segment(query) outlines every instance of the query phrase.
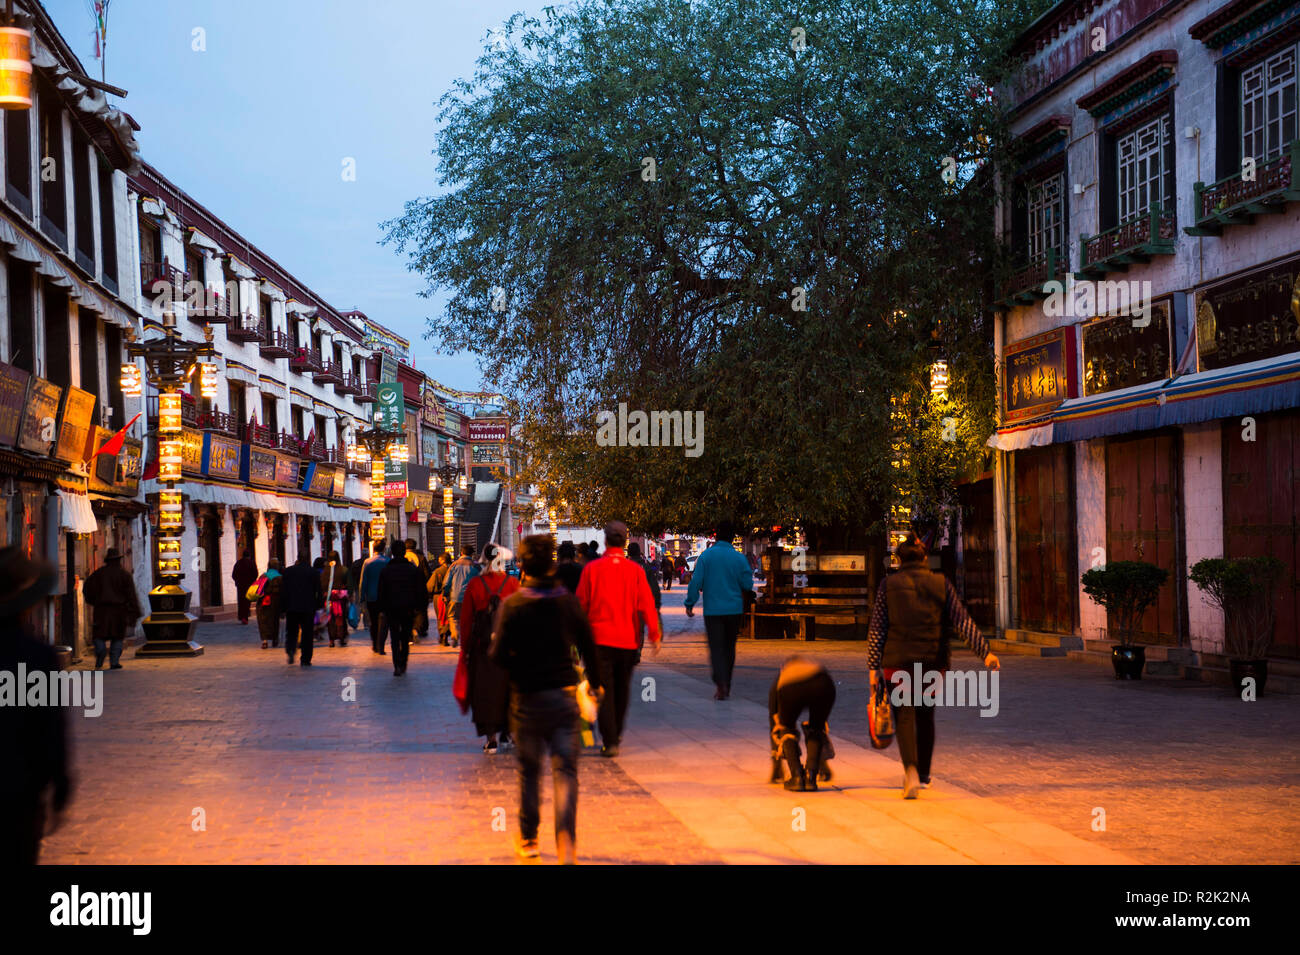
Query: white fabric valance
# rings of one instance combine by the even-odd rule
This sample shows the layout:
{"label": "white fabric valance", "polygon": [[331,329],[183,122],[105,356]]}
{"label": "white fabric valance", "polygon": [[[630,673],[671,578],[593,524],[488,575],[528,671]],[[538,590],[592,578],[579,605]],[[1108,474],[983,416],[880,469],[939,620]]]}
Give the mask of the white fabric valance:
{"label": "white fabric valance", "polygon": [[152,197],[142,196],[140,202],[141,211],[145,214],[157,218],[166,218],[167,214],[167,210],[165,205],[162,201]]}
{"label": "white fabric valance", "polygon": [[196,229],[190,227],[189,232],[189,243],[194,246],[208,250],[218,255],[222,255],[224,251],[216,241],[205,235]]}
{"label": "white fabric valance", "polygon": [[98,531],[98,526],[91,503],[87,495],[58,490],[58,497],[61,503],[60,516],[60,528],[78,534],[90,534]]}
{"label": "white fabric valance", "polygon": [[225,369],[226,377],[233,380],[256,386],[259,385],[259,377],[253,369],[227,360]]}
{"label": "white fabric valance", "polygon": [[285,301],[285,294],[278,286],[262,277],[259,282],[259,288],[262,293],[267,295],[275,301]]}
{"label": "white fabric valance", "polygon": [[258,275],[245,263],[232,254],[228,254],[227,257],[228,264],[232,273],[242,279],[256,280]]}
{"label": "white fabric valance", "polygon": [[286,311],[293,314],[297,314],[303,317],[308,318],[315,316],[318,310],[317,306],[312,305],[308,305],[293,299],[289,299],[286,304]]}
{"label": "white fabric valance", "polygon": [[986,441],[986,446],[1003,451],[1014,451],[1023,450],[1033,447],[1040,447],[1052,444],[1054,427],[1052,422],[1040,426],[996,432]]}

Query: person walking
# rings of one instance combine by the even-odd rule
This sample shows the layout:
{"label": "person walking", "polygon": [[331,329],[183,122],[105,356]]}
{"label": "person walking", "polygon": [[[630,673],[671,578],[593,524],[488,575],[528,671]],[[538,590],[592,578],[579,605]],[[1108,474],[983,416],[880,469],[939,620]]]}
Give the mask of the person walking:
{"label": "person walking", "polygon": [[554,574],[559,583],[571,593],[575,593],[582,573],[583,565],[577,561],[577,549],[572,541],[565,541],[559,544],[556,554],[557,562],[554,568]]}
{"label": "person walking", "polygon": [[480,573],[469,580],[465,589],[460,612],[461,656],[464,662],[467,679],[467,697],[462,703],[462,712],[467,708],[471,711],[477,735],[485,737],[484,754],[497,754],[499,742],[508,743],[509,678],[507,673],[492,661],[489,654],[496,612],[504,600],[519,589],[520,582],[506,573],[504,567],[510,552],[493,543],[484,546]]}
{"label": "person walking", "polygon": [[348,569],[347,581],[350,603],[355,604],[359,611],[363,603],[360,592],[361,577],[365,562],[368,558],[362,547],[362,555],[352,562]]}
{"label": "person walking", "polygon": [[452,562],[452,557],[450,551],[444,551],[438,554],[437,566],[428,578],[427,587],[428,594],[433,597],[436,623],[440,645],[447,646],[449,642],[450,628],[447,621],[447,603],[442,591],[448,571]]}
{"label": "person walking", "polygon": [[347,619],[349,600],[349,595],[346,583],[346,571],[337,550],[330,552],[328,562],[320,572],[321,586],[327,617],[326,627],[330,647],[347,646],[348,634],[348,624]]}
{"label": "person walking", "polygon": [[736,655],[736,645],[747,602],[753,595],[753,577],[748,561],[731,544],[736,529],[730,521],[722,521],[716,527],[715,542],[696,559],[684,604],[687,616],[692,617],[701,592],[704,596],[703,612],[716,700],[725,701],[729,697]]}
{"label": "person walking", "polygon": [[623,550],[627,540],[627,527],[622,521],[607,524],[605,531],[606,555],[590,562],[583,570],[576,596],[590,622],[594,636],[601,685],[607,690],[599,710],[598,723],[602,742],[601,755],[610,758],[618,754],[623,734],[633,671],[640,654],[638,645],[642,626],[648,627],[653,652],[658,653],[661,634],[652,596],[643,569],[628,559]]}
{"label": "person walking", "polygon": [[366,612],[373,653],[384,655],[384,647],[386,626],[380,609],[378,592],[380,575],[390,559],[386,552],[386,542],[381,539],[373,544],[373,554],[364,564],[360,579],[360,592]]}
{"label": "person walking", "polygon": [[[835,683],[822,664],[810,657],[795,655],[786,660],[769,690],[769,731],[772,750],[772,782],[784,781],[785,789],[793,791],[818,791],[818,779],[830,780],[830,772],[826,762],[834,755],[830,745],[828,719],[836,698]],[[806,709],[809,719],[802,724],[807,750],[807,762],[801,762],[798,738],[798,718]]]}
{"label": "person walking", "polygon": [[[421,581],[427,582],[431,573],[428,563],[422,551],[414,538],[407,538],[405,542],[406,552],[406,559],[414,565],[419,573]],[[416,612],[412,637],[413,642],[419,643],[422,638],[427,635],[429,623],[428,614],[428,593],[422,584],[421,593],[425,595],[425,602],[423,607]]]}
{"label": "person walking", "polygon": [[248,590],[259,577],[252,550],[246,549],[241,557],[234,565],[231,575],[236,590],[238,619],[242,625],[247,625],[250,614],[252,604],[246,595]]}
{"label": "person walking", "polygon": [[92,635],[95,651],[95,669],[102,667],[107,654],[112,670],[123,668],[120,661],[127,630],[134,629],[135,623],[142,615],[133,579],[121,565],[121,554],[117,548],[108,548],[103,565],[88,577],[83,586],[83,598],[93,609]]}
{"label": "person walking", "polygon": [[462,555],[449,568],[442,592],[447,601],[447,612],[450,631],[451,646],[459,647],[461,642],[460,623],[460,612],[465,588],[469,580],[479,572],[479,566],[473,560],[473,546],[465,543],[462,547]]}
{"label": "person walking", "polygon": [[[0,706],[0,739],[3,743],[4,770],[0,774],[0,867],[16,875],[19,868],[37,865],[43,837],[59,829],[72,792],[67,741],[67,706]],[[19,546],[0,547],[0,672],[8,674],[15,685],[21,679],[20,670],[29,676],[41,671],[51,683],[60,667],[53,649],[31,634],[30,612],[52,592],[58,579],[53,565],[28,558]]]}
{"label": "person walking", "polygon": [[424,579],[415,565],[405,559],[406,548],[403,541],[393,541],[391,560],[382,568],[378,583],[378,605],[387,622],[387,629],[391,644],[395,677],[406,673],[415,616],[421,606],[427,606],[427,593]]}
{"label": "person walking", "polygon": [[585,667],[591,691],[599,697],[602,691],[592,629],[577,600],[553,576],[553,543],[549,535],[530,535],[521,541],[518,557],[523,576],[521,588],[505,599],[497,613],[489,657],[508,674],[511,696],[509,723],[517,754],[520,795],[518,854],[524,858],[539,858],[540,790],[541,761],[547,750],[551,753],[557,858],[563,864],[576,864],[576,830],[579,750],[576,655]]}
{"label": "person walking", "polygon": [[662,573],[663,585],[665,590],[671,590],[676,568],[672,555],[665,553],[660,562],[660,568]]}
{"label": "person walking", "polygon": [[281,586],[281,598],[286,618],[286,651],[289,665],[293,664],[301,649],[301,667],[311,667],[314,648],[313,630],[315,613],[323,604],[322,584],[319,572],[313,568],[307,550],[302,550],[294,564],[284,571]]}
{"label": "person walking", "polygon": [[586,542],[579,542],[576,546],[575,560],[580,567],[584,567],[590,561],[589,546]]}
{"label": "person walking", "polygon": [[[926,544],[910,532],[895,550],[901,566],[879,583],[868,632],[868,665],[872,692],[882,678],[888,683],[896,671],[906,671],[910,677],[915,663],[921,664],[923,674],[936,671],[941,675],[950,663],[950,632],[959,635],[989,670],[1001,668],[947,577],[928,569]],[[920,789],[929,787],[935,738],[933,704],[892,706],[901,761],[904,766],[903,799],[915,799]]]}
{"label": "person walking", "polygon": [[273,557],[269,559],[266,572],[257,580],[252,588],[256,605],[257,621],[263,649],[279,647],[280,619],[282,613],[281,592],[283,581],[280,561]]}
{"label": "person walking", "polygon": [[[652,564],[643,557],[640,545],[636,542],[630,542],[626,548],[626,552],[629,559],[640,566],[645,573],[651,592],[656,612],[656,616],[661,634],[663,630],[662,615],[661,610],[662,598],[657,570]],[[641,627],[638,636],[638,650],[644,646],[645,628]]]}

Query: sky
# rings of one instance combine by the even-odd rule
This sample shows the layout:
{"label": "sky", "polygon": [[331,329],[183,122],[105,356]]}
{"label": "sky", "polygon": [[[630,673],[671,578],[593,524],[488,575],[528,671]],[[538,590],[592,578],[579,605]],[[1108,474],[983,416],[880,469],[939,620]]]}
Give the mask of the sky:
{"label": "sky", "polygon": [[[405,201],[436,192],[436,103],[457,78],[471,76],[489,32],[518,10],[536,16],[551,0],[370,0],[361,3],[333,0],[109,0],[106,82],[128,90],[128,97],[109,99],[137,119],[142,157],[338,310],[358,309],[410,340],[414,366],[452,388],[475,390],[480,382],[478,367],[471,357],[440,354],[438,342],[424,338],[427,316],[442,308],[444,297],[420,298],[424,284],[392,247],[379,245],[382,221],[400,215]],[[99,78],[90,0],[43,0],[47,10],[91,77]],[[355,159],[355,181],[343,180],[344,160]]]}

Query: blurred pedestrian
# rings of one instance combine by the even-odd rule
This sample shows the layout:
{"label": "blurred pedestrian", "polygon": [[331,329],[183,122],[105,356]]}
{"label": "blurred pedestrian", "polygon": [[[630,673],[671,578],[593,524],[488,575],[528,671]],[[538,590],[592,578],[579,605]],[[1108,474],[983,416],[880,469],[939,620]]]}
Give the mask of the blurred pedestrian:
{"label": "blurred pedestrian", "polygon": [[378,589],[378,603],[387,623],[387,629],[391,644],[395,677],[406,673],[415,616],[421,606],[427,605],[427,593],[424,579],[415,565],[405,559],[405,545],[403,541],[393,541],[391,559],[383,568],[379,576]]}
{"label": "blurred pedestrian", "polygon": [[385,655],[386,626],[378,601],[380,575],[390,558],[386,552],[386,541],[381,539],[375,542],[372,549],[373,553],[363,567],[360,580],[360,592],[365,607],[373,653]]}
{"label": "blurred pedestrian", "polygon": [[602,742],[601,756],[612,757],[618,755],[624,728],[633,671],[640,654],[638,644],[642,624],[649,628],[653,652],[658,652],[661,635],[652,595],[642,567],[628,560],[624,552],[628,531],[623,521],[613,521],[605,529],[606,555],[589,563],[583,570],[576,596],[590,622],[596,646],[600,683],[607,690],[600,707],[598,723]]}
{"label": "blurred pedestrian", "polygon": [[460,632],[460,612],[465,588],[469,580],[479,572],[479,566],[473,559],[474,550],[472,545],[466,544],[462,546],[462,554],[449,568],[442,591],[447,601],[447,613],[450,630],[450,645],[459,648],[462,636]]}
{"label": "blurred pedestrian", "polygon": [[558,581],[571,593],[576,593],[578,584],[582,573],[582,566],[577,559],[578,551],[572,541],[565,541],[559,544],[557,552],[557,562],[554,569],[554,574]]}
{"label": "blurred pedestrian", "polygon": [[590,561],[589,550],[589,545],[585,542],[579,542],[576,547],[575,559],[580,567],[584,566]]}
{"label": "blurred pedestrian", "polygon": [[[419,573],[422,582],[428,581],[431,571],[425,556],[414,538],[407,538],[405,542],[407,560],[413,564]],[[421,593],[426,597],[423,607],[417,610],[413,625],[412,641],[419,644],[421,638],[427,635],[429,625],[428,608],[429,597],[427,591],[422,583]]]}
{"label": "blurred pedestrian", "polygon": [[576,822],[578,791],[579,711],[576,695],[575,655],[583,662],[592,693],[601,694],[599,668],[591,628],[576,598],[558,584],[552,573],[552,541],[549,535],[531,535],[522,540],[518,557],[523,575],[521,588],[506,599],[498,612],[489,656],[508,673],[511,689],[510,728],[517,751],[520,784],[519,839],[516,850],[523,858],[536,858],[541,854],[538,841],[541,761],[548,749],[551,755],[557,856],[562,864],[576,864]]}
{"label": "blurred pedestrian", "polygon": [[246,549],[241,557],[235,564],[232,570],[231,577],[235,585],[238,617],[241,624],[247,624],[250,614],[251,604],[246,595],[248,589],[259,577],[252,550]]}
{"label": "blurred pedestrian", "polygon": [[428,579],[426,591],[433,597],[436,626],[439,638],[439,644],[445,646],[449,644],[450,629],[447,619],[447,602],[442,593],[448,571],[452,562],[452,554],[448,551],[444,551],[438,554],[437,565]]}
{"label": "blurred pedestrian", "polygon": [[254,594],[259,632],[263,649],[279,647],[280,619],[282,612],[281,596],[282,578],[281,564],[278,558],[271,557],[268,562],[267,570],[255,583],[251,589]]}
{"label": "blurred pedestrian", "polygon": [[484,548],[480,563],[480,573],[470,579],[466,585],[460,612],[461,656],[465,662],[468,692],[465,704],[470,707],[477,735],[485,737],[484,754],[493,755],[498,751],[498,743],[508,744],[509,677],[505,670],[493,663],[489,656],[494,622],[498,608],[505,599],[519,589],[519,581],[505,573],[504,566],[511,552],[490,542]]}
{"label": "blurred pedestrian", "polygon": [[317,610],[323,606],[322,584],[319,571],[313,568],[307,550],[301,550],[295,563],[284,571],[281,586],[281,599],[286,618],[286,651],[289,665],[293,664],[301,650],[301,667],[312,666],[314,618]]}
{"label": "blurred pedestrian", "polygon": [[676,570],[673,558],[670,554],[665,553],[660,562],[660,567],[662,574],[663,584],[665,590],[670,590]]}
{"label": "blurred pedestrian", "polygon": [[96,669],[102,667],[107,654],[111,669],[123,668],[120,659],[128,630],[133,630],[136,622],[142,615],[133,579],[121,565],[121,554],[117,548],[108,548],[103,565],[88,577],[83,586],[83,598],[93,609],[92,635],[95,651]]}
{"label": "blurred pedestrian", "polygon": [[[350,602],[360,608],[363,603],[361,596],[361,577],[365,562],[368,558],[363,546],[361,555],[349,565],[347,578]],[[358,626],[360,622],[358,618]]]}
{"label": "blurred pedestrian", "polygon": [[592,540],[588,542],[587,557],[589,562],[598,559],[600,554],[598,541]]}
{"label": "blurred pedestrian", "polygon": [[688,618],[694,616],[693,609],[702,591],[704,596],[703,612],[716,700],[725,700],[729,697],[736,656],[736,645],[746,607],[753,598],[753,576],[748,561],[736,550],[731,542],[735,535],[735,527],[729,520],[718,523],[715,542],[697,557],[684,604]]}
{"label": "blurred pedestrian", "polygon": [[[0,867],[16,875],[18,868],[38,864],[42,837],[59,829],[73,787],[70,780],[65,707],[0,705],[0,744],[3,754],[3,770],[0,774]],[[54,588],[57,578],[54,566],[29,559],[18,546],[0,548],[0,668],[16,686],[21,668],[28,675],[43,671],[51,680],[60,667],[52,649],[31,634],[30,613]]]}
{"label": "blurred pedestrian", "polygon": [[[662,599],[658,572],[651,562],[647,561],[643,556],[640,545],[636,542],[632,542],[627,545],[626,551],[628,558],[641,567],[646,575],[653,599],[660,632],[663,632],[661,608]],[[645,627],[641,626],[638,636],[638,651],[644,646]]]}
{"label": "blurred pedestrian", "polygon": [[[880,582],[868,631],[868,665],[872,692],[882,678],[887,684],[900,669],[912,677],[914,664],[920,663],[923,675],[937,670],[941,679],[950,662],[950,633],[957,633],[989,670],[1001,667],[946,576],[928,569],[926,545],[912,532],[894,550],[901,566]],[[892,705],[900,756],[904,766],[903,799],[915,799],[921,789],[930,786],[933,749],[935,740],[934,705]]]}
{"label": "blurred pedestrian", "polygon": [[[772,758],[772,782],[784,781],[786,789],[794,791],[818,791],[818,779],[830,780],[830,772],[827,763],[831,756],[828,720],[836,698],[835,683],[823,665],[810,657],[795,655],[786,660],[769,690],[769,728]],[[806,709],[809,719],[802,724],[807,750],[806,763],[801,762],[798,738],[798,719]]]}
{"label": "blurred pedestrian", "polygon": [[346,584],[346,571],[337,550],[330,552],[328,562],[320,572],[322,592],[327,616],[326,626],[330,647],[347,646],[348,632],[347,618],[349,602],[348,590]]}

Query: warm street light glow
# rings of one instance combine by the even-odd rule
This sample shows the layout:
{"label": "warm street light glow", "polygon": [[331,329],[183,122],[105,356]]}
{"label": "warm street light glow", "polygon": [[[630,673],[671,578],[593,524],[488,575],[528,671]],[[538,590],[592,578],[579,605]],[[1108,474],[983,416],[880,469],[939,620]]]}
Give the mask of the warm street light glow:
{"label": "warm street light glow", "polygon": [[200,396],[207,399],[215,399],[218,394],[218,370],[215,363],[207,362],[200,364]]}
{"label": "warm street light glow", "polygon": [[167,392],[159,395],[159,421],[158,430],[160,434],[167,435],[182,434],[183,426],[181,413],[182,399],[180,394],[176,392]]}
{"label": "warm street light glow", "polygon": [[7,110],[31,109],[32,95],[31,31],[9,24],[0,28],[0,108]]}
{"label": "warm street light glow", "polygon": [[122,363],[121,368],[120,386],[124,397],[138,398],[142,396],[143,392],[142,378],[139,366],[134,363]]}
{"label": "warm street light glow", "polygon": [[181,472],[183,443],[180,439],[170,438],[159,441],[159,482],[177,482],[181,480]]}
{"label": "warm street light glow", "polygon": [[947,362],[943,360],[937,360],[931,366],[930,374],[931,382],[931,394],[939,398],[946,398],[949,382],[949,371]]}
{"label": "warm street light glow", "polygon": [[396,442],[388,446],[388,457],[395,462],[405,462],[409,463],[409,448],[407,444]]}
{"label": "warm street light glow", "polygon": [[181,491],[164,490],[159,493],[159,529],[168,531],[179,530],[183,525],[183,503]]}

